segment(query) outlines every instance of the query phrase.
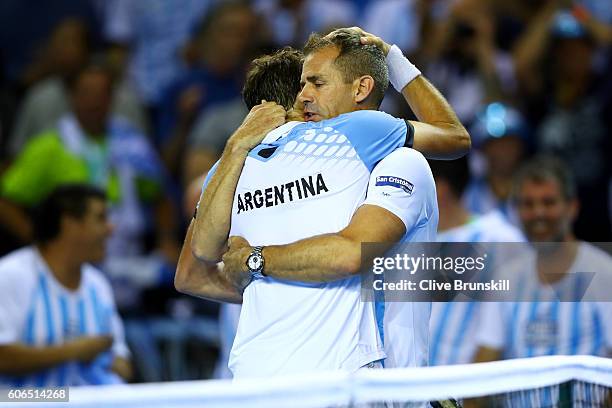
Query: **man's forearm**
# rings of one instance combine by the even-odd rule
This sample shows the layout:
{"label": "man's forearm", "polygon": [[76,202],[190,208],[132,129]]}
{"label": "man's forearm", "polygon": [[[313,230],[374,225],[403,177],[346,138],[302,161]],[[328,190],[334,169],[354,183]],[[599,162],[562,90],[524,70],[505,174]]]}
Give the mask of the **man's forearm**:
{"label": "man's forearm", "polygon": [[25,375],[44,370],[62,364],[75,358],[70,352],[69,348],[62,345],[43,347],[33,347],[15,343],[7,345],[0,346],[0,374],[12,376]]}
{"label": "man's forearm", "polygon": [[196,259],[194,259],[192,264],[188,267],[190,268],[189,279],[182,281],[175,280],[175,286],[178,291],[192,296],[217,302],[234,303],[242,303],[242,295],[223,274],[221,268],[217,266],[210,266]]}
{"label": "man's forearm", "polygon": [[419,121],[420,122],[411,122],[415,129],[414,148],[430,158],[450,159],[460,157],[466,154],[471,146],[470,136],[444,97],[424,76],[420,75],[406,85],[402,90],[402,94]]}
{"label": "man's forearm", "polygon": [[241,172],[248,153],[245,149],[238,148],[232,143],[228,142],[215,172],[200,199],[198,212],[195,221],[191,246],[194,255],[201,260],[212,263],[218,262],[226,248],[226,244],[230,228],[231,216],[234,195]]}
{"label": "man's forearm", "polygon": [[349,277],[359,272],[361,256],[361,244],[337,234],[327,234],[310,238],[286,245],[265,247],[263,253],[265,260],[265,271],[266,275],[274,278],[305,282],[329,282]]}
{"label": "man's forearm", "polygon": [[265,260],[264,273],[274,278],[305,282],[327,282],[349,277],[358,273],[361,269],[362,257],[361,248],[362,242],[395,243],[403,236],[406,230],[402,221],[392,213],[380,207],[372,205],[362,205],[356,212],[348,226],[338,233],[321,235],[305,239],[286,245],[265,247],[262,252]]}
{"label": "man's forearm", "polygon": [[194,296],[220,302],[237,303],[242,303],[242,295],[228,278],[216,264],[212,264],[201,261],[194,257],[192,253],[191,248],[193,226],[193,222],[188,229],[178,263],[175,278],[175,288],[180,292]]}

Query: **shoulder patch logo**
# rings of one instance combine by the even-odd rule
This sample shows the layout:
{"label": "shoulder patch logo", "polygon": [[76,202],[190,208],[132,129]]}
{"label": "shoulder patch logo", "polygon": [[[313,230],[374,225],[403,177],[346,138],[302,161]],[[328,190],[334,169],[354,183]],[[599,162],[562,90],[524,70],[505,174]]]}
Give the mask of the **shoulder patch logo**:
{"label": "shoulder patch logo", "polygon": [[414,188],[413,184],[406,180],[398,177],[390,176],[376,176],[376,186],[390,186],[400,188],[405,191],[408,195],[412,194]]}

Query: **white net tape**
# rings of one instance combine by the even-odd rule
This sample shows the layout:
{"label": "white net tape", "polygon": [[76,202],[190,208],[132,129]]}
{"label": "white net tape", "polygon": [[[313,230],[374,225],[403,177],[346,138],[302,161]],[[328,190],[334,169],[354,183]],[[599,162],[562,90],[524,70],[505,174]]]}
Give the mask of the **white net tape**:
{"label": "white net tape", "polygon": [[[430,401],[450,398],[466,398],[508,393],[521,390],[531,390],[575,381],[605,388],[612,388],[612,359],[587,356],[551,356],[526,359],[520,359],[478,364],[385,370],[362,370],[355,373],[332,372],[264,379],[235,381],[219,380],[90,387],[71,387],[69,403],[52,403],[52,407],[225,407],[258,407],[273,408],[300,407],[360,406],[371,402],[390,401]],[[19,403],[20,408],[30,406],[39,408],[48,404],[38,402],[33,404]]]}

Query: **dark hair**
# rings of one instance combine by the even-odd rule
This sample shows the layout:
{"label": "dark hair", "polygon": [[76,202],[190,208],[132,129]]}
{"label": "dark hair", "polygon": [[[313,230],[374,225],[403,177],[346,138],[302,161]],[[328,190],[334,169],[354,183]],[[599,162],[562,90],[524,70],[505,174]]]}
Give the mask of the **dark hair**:
{"label": "dark hair", "polygon": [[440,160],[430,160],[429,162],[434,178],[438,179],[442,179],[446,181],[457,198],[461,197],[470,180],[470,173],[467,156],[465,156],[458,159],[450,161]]}
{"label": "dark hair", "polygon": [[384,97],[385,92],[388,87],[389,81],[388,72],[384,52],[374,45],[362,45],[360,39],[360,35],[355,31],[348,29],[338,29],[325,36],[315,33],[311,34],[304,47],[304,53],[306,56],[321,49],[328,47],[335,47],[339,50],[339,54],[334,63],[342,73],[346,83],[350,83],[359,77],[365,75],[371,76],[374,80],[375,85],[368,99],[372,106],[379,107]]}
{"label": "dark hair", "polygon": [[290,47],[286,47],[272,54],[260,57],[252,61],[249,71],[247,73],[245,82],[242,93],[244,102],[249,110],[254,106],[261,103],[261,100],[272,101],[281,105],[288,110],[293,107],[296,98],[300,91],[300,81],[303,59],[303,53]]}
{"label": "dark hair", "polygon": [[101,190],[96,187],[85,184],[68,184],[56,188],[38,205],[34,212],[34,237],[36,242],[43,244],[55,239],[61,232],[60,230],[62,217],[67,216],[79,219],[83,217],[87,212],[89,200],[93,199],[106,200],[106,194]]}
{"label": "dark hair", "polygon": [[566,164],[560,159],[554,156],[540,155],[530,160],[519,169],[514,181],[514,198],[518,197],[518,193],[521,186],[527,181],[533,181],[537,183],[541,183],[552,180],[558,183],[563,198],[568,201],[574,199],[577,193],[577,189],[573,175]]}

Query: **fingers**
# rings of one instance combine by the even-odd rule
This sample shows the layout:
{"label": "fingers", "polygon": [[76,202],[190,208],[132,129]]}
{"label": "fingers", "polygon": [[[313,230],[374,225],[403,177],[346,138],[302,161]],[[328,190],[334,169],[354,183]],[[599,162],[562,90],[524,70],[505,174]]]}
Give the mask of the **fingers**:
{"label": "fingers", "polygon": [[360,39],[362,44],[370,44],[379,46],[382,45],[383,41],[381,38],[369,33],[364,32],[361,37]]}
{"label": "fingers", "polygon": [[257,113],[257,115],[262,117],[269,125],[273,126],[272,128],[282,125],[285,121],[287,113],[283,106],[277,104],[273,102],[267,102],[266,105],[262,105],[262,107]]}
{"label": "fingers", "polygon": [[274,102],[270,101],[262,100],[260,104],[256,105],[251,108],[250,113],[256,112],[264,108],[273,106],[278,105]]}
{"label": "fingers", "polygon": [[366,31],[361,30],[362,34],[360,40],[363,45],[373,45],[379,48],[386,55],[389,53],[390,45],[386,43],[383,39],[370,33],[364,32]]}
{"label": "fingers", "polygon": [[250,112],[251,113],[260,112],[258,113],[268,115],[275,114],[279,114],[286,115],[286,112],[283,106],[271,101],[269,102],[262,99],[262,103],[253,107]]}

